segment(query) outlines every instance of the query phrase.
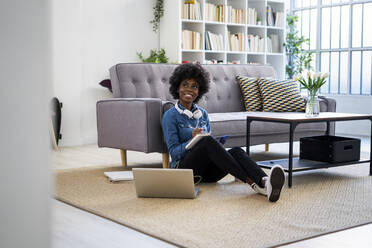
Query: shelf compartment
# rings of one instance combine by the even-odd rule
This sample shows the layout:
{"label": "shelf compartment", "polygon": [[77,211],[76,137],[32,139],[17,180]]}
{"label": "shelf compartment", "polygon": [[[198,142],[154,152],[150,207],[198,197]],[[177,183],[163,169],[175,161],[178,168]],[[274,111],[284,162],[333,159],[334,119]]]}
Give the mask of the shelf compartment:
{"label": "shelf compartment", "polygon": [[[302,159],[299,159],[299,157],[294,157],[293,160],[293,172],[306,171],[308,170],[323,169],[334,167],[349,165],[364,163],[368,163],[371,161],[366,159],[361,159],[357,161],[348,162],[336,163],[331,163],[315,161]],[[276,159],[278,160],[273,160],[261,161],[257,162],[258,165],[263,168],[270,169],[276,164],[280,164],[287,173],[289,171],[288,166],[288,159]]]}

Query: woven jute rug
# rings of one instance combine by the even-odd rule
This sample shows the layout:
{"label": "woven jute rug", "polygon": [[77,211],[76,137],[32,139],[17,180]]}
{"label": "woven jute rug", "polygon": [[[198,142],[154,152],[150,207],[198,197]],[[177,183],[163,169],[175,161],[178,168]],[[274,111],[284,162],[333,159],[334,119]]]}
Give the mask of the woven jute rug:
{"label": "woven jute rug", "polygon": [[121,167],[104,167],[64,170],[56,172],[56,198],[69,204],[158,238],[180,246],[191,247],[269,247],[365,223],[372,222],[372,177],[368,176],[369,170],[369,164],[361,164],[350,166],[333,168],[293,174],[293,188],[284,187],[282,195],[279,201],[275,203],[271,203],[263,196],[256,194],[246,185],[236,181],[230,175],[217,183],[199,185],[201,191],[197,199],[172,199],[136,198],[133,181],[110,183],[102,172],[122,170]]}

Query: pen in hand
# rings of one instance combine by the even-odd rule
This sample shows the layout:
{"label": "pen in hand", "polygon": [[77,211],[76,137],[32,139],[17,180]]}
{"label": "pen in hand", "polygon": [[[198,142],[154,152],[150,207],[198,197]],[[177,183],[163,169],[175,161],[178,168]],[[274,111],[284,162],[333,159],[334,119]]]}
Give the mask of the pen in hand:
{"label": "pen in hand", "polygon": [[204,129],[202,128],[194,128],[192,132],[192,137],[197,136],[195,135],[200,134],[204,132]]}

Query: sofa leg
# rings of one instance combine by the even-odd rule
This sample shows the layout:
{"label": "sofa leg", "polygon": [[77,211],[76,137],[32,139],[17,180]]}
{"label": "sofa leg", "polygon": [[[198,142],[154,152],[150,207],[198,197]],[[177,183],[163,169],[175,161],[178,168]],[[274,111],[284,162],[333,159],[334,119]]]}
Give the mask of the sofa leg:
{"label": "sofa leg", "polygon": [[269,150],[269,144],[265,144],[265,152],[268,152]]}
{"label": "sofa leg", "polygon": [[168,168],[170,167],[169,162],[169,153],[162,153],[162,167],[164,168]]}
{"label": "sofa leg", "polygon": [[127,166],[127,150],[120,149],[121,158],[122,166],[125,167]]}

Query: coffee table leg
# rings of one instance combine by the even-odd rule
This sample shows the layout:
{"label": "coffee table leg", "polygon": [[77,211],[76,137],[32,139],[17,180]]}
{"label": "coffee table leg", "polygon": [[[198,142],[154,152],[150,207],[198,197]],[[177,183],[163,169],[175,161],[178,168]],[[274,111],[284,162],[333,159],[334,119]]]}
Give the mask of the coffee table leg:
{"label": "coffee table leg", "polygon": [[325,122],[327,123],[326,135],[329,135],[330,133],[330,121]]}
{"label": "coffee table leg", "polygon": [[246,152],[249,157],[250,154],[250,126],[252,121],[247,119],[246,134]]}
{"label": "coffee table leg", "polygon": [[293,162],[293,139],[295,127],[296,127],[296,123],[290,123],[290,130],[289,135],[290,133],[289,142],[289,151],[288,168],[288,187],[291,188],[292,184],[292,180]]}

